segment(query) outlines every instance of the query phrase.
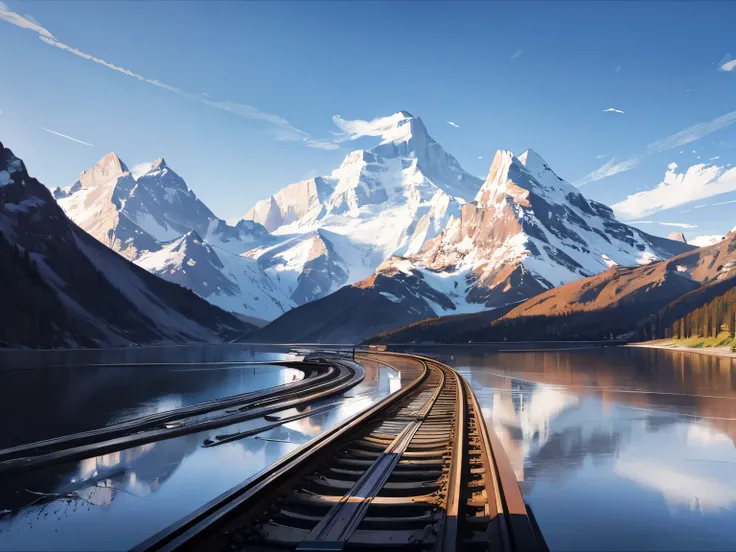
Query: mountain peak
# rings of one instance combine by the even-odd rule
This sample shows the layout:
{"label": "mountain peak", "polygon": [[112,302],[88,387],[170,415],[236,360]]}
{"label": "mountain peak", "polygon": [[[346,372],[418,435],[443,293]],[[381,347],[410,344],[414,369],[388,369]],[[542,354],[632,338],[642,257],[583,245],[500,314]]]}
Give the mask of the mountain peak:
{"label": "mountain peak", "polygon": [[538,153],[531,149],[528,149],[518,156],[518,160],[526,167],[530,170],[535,167],[543,167],[548,166],[546,162]]}
{"label": "mountain peak", "polygon": [[668,235],[668,239],[676,241],[679,241],[683,243],[688,243],[683,233],[681,232],[673,232]]}
{"label": "mountain peak", "polygon": [[557,175],[540,155],[532,150],[527,150],[517,157],[510,151],[499,150],[495,155],[486,181],[478,192],[475,199],[479,204],[486,206],[496,201],[500,196],[507,195],[515,196],[518,200],[525,200],[529,193],[544,197],[555,203],[567,202],[566,197],[571,194],[580,195],[577,189]]}
{"label": "mountain peak", "polygon": [[129,172],[128,168],[115,152],[110,152],[100,159],[97,164],[95,168],[100,168],[104,169],[117,171],[121,173]]}
{"label": "mountain peak", "polygon": [[109,182],[129,173],[129,169],[118,156],[115,152],[110,152],[98,161],[95,167],[87,171],[83,171],[80,175],[79,180],[83,188],[89,188],[98,186]]}
{"label": "mountain peak", "polygon": [[156,170],[161,170],[168,167],[163,157],[158,157],[152,164],[150,169],[151,171]]}

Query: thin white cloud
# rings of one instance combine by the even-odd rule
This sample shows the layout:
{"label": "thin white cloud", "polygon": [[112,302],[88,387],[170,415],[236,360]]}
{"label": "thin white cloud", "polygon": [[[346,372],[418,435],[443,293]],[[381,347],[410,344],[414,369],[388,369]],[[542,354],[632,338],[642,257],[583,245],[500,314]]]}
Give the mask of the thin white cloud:
{"label": "thin white cloud", "polygon": [[58,132],[47,128],[42,127],[42,130],[49,133],[66,139],[86,146],[91,147],[95,147],[94,145],[75,138]]}
{"label": "thin white cloud", "polygon": [[456,128],[460,128],[459,125],[451,121],[447,121],[448,124]]}
{"label": "thin white cloud", "polygon": [[478,156],[478,159],[483,159],[483,157],[482,156]]}
{"label": "thin white cloud", "polygon": [[727,53],[721,60],[718,65],[719,71],[730,72],[736,69],[736,59],[732,59],[730,53]]}
{"label": "thin white cloud", "polygon": [[686,229],[691,229],[696,228],[699,226],[685,223],[669,222],[664,222],[648,220],[636,220],[634,221],[628,221],[632,224],[656,224],[664,226],[675,227]]}
{"label": "thin white cloud", "polygon": [[146,173],[151,169],[153,162],[142,162],[134,165],[130,170],[132,175],[136,180]]}
{"label": "thin white cloud", "polygon": [[43,42],[74,55],[98,64],[127,76],[194,101],[198,101],[206,105],[229,112],[241,117],[266,122],[275,128],[274,136],[276,140],[285,141],[300,141],[309,147],[323,149],[335,149],[340,147],[333,143],[314,139],[310,134],[295,127],[282,117],[261,111],[253,106],[227,101],[212,101],[207,94],[194,94],[157,80],[147,78],[137,73],[81,51],[66,44],[56,39],[50,31],[40,25],[36,20],[29,16],[24,16],[9,10],[6,4],[0,3],[0,19],[19,27],[36,33]]}
{"label": "thin white cloud", "polygon": [[736,200],[728,200],[730,201],[726,201],[714,203],[713,202],[712,206],[718,206],[723,205],[736,203]]}
{"label": "thin white cloud", "polygon": [[619,65],[618,65],[615,70],[615,72],[618,72],[623,68]]}
{"label": "thin white cloud", "polygon": [[615,108],[608,108],[601,111],[606,112],[610,112],[619,114],[623,114],[626,113],[622,110]]}
{"label": "thin white cloud", "polygon": [[405,113],[400,112],[390,116],[378,118],[369,121],[361,120],[347,120],[338,115],[333,116],[333,123],[340,129],[341,133],[335,133],[334,141],[339,142],[354,140],[363,137],[381,137],[385,140],[390,140],[400,137],[398,133],[405,134],[405,130],[399,128],[399,121],[407,117]]}
{"label": "thin white cloud", "polygon": [[609,156],[609,154],[600,154],[595,157],[597,159],[601,159],[608,158]]}
{"label": "thin white cloud", "polygon": [[[714,132],[727,127],[736,122],[736,110],[706,122],[695,124],[664,139],[651,143],[647,148],[647,153],[655,153],[675,148],[695,141]],[[694,149],[692,153],[696,153]]]}
{"label": "thin white cloud", "polygon": [[516,59],[522,55],[523,51],[522,49],[517,49],[512,55],[510,59],[512,60]]}
{"label": "thin white cloud", "polygon": [[642,158],[642,156],[635,156],[617,163],[616,158],[612,158],[597,169],[586,175],[577,181],[575,185],[579,187],[591,182],[597,181],[634,168],[638,165]]}
{"label": "thin white cloud", "polygon": [[637,154],[617,164],[613,158],[602,166],[581,178],[574,184],[578,187],[635,168],[646,157],[653,154],[676,148],[695,141],[716,131],[721,130],[736,122],[736,110],[709,121],[693,125],[663,139],[649,144],[643,153]]}
{"label": "thin white cloud", "polygon": [[698,236],[689,240],[688,239],[688,243],[697,247],[703,247],[713,245],[722,241],[725,237],[721,235],[704,235],[702,236]]}
{"label": "thin white cloud", "polygon": [[732,191],[736,191],[736,168],[730,168],[701,164],[690,166],[685,173],[677,173],[677,163],[671,163],[662,182],[653,189],[628,196],[626,200],[615,204],[612,207],[617,216],[625,220],[639,219],[660,211],[676,207]]}

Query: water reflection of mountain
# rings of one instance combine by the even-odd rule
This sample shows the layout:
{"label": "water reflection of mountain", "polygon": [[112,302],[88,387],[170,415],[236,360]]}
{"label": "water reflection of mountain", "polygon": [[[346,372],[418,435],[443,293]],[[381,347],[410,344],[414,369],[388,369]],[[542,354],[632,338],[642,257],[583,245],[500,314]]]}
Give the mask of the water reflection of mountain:
{"label": "water reflection of mountain", "polygon": [[185,458],[194,452],[201,444],[201,435],[195,434],[149,444],[82,460],[76,463],[19,473],[11,478],[4,478],[0,486],[0,509],[13,512],[9,517],[34,517],[48,503],[63,504],[65,508],[77,509],[81,503],[97,506],[107,506],[122,492],[142,497],[157,491],[177,470]]}
{"label": "water reflection of mountain", "polygon": [[[625,348],[609,349],[582,351],[565,351],[550,353],[520,353],[457,357],[454,362],[455,366],[481,365],[497,374],[509,377],[515,376],[533,382],[562,386],[579,396],[594,396],[600,398],[604,408],[617,404],[623,404],[646,410],[664,411],[687,416],[708,418],[709,423],[736,441],[736,361],[726,358],[683,353],[673,351]],[[485,383],[484,378],[474,371],[473,378],[480,385],[498,388],[501,377]],[[668,423],[657,415],[648,422],[653,425]]]}
{"label": "water reflection of mountain", "polygon": [[[454,358],[454,365],[461,369],[471,366],[470,376],[483,406],[487,423],[495,429],[526,492],[539,480],[560,481],[584,467],[586,459],[594,465],[610,463],[618,474],[641,485],[643,479],[663,493],[669,503],[684,500],[679,495],[670,497],[666,489],[667,477],[635,476],[639,459],[621,461],[622,450],[634,450],[647,457],[652,451],[647,448],[648,435],[663,434],[661,448],[672,447],[673,456],[682,456],[687,448],[705,443],[727,443],[731,449],[736,439],[736,369],[730,359],[663,351],[628,349],[568,352],[497,354]],[[660,450],[663,455],[649,470],[687,474],[686,481],[708,481],[707,472],[702,477],[696,473],[702,466],[678,466]],[[686,504],[721,504],[727,499],[715,499],[702,492],[688,498]],[[712,481],[702,489],[718,486]]]}

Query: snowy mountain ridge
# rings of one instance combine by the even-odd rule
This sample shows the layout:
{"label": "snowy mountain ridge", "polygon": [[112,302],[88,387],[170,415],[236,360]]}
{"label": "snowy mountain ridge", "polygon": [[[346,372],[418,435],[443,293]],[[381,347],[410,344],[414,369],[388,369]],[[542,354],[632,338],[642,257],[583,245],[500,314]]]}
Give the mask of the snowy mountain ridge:
{"label": "snowy mountain ridge", "polygon": [[[530,150],[518,156],[506,151],[498,151],[485,181],[470,174],[429,135],[421,119],[403,111],[365,124],[371,128],[343,127],[347,136],[375,136],[381,140],[374,148],[351,151],[332,173],[291,184],[254,205],[234,227],[217,218],[161,158],[136,181],[116,154],[108,154],[73,185],[54,193],[67,214],[96,238],[154,273],[187,286],[214,304],[231,311],[268,320],[376,274],[385,278],[402,273],[402,286],[419,286],[409,290],[423,313],[473,312],[512,303],[566,282],[601,271],[614,264],[634,265],[668,257],[688,246],[646,234],[616,221],[610,208],[584,198],[577,189],[556,175],[542,157]],[[392,297],[403,296],[394,283]]]}

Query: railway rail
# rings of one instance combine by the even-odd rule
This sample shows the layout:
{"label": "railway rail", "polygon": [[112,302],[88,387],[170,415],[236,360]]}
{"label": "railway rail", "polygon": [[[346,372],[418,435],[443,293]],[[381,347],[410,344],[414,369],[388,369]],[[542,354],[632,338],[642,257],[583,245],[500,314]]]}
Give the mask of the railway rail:
{"label": "railway rail", "polygon": [[302,380],[265,389],[201,403],[167,412],[155,414],[129,421],[93,430],[13,447],[0,450],[0,474],[22,471],[51,464],[75,460],[204,430],[268,416],[273,413],[313,403],[346,391],[361,381],[365,375],[362,366],[339,354],[327,353],[305,357],[304,362],[267,362],[251,363],[262,365],[266,364],[296,368],[306,372]]}
{"label": "railway rail", "polygon": [[546,551],[546,545],[527,510],[509,462],[494,435],[487,430],[480,408],[468,383],[451,368],[432,359],[392,353],[366,353],[355,359],[389,364],[402,370],[402,380],[411,379],[399,391],[304,445],[248,481],[141,544],[136,550],[238,550],[258,552],[278,550],[314,551],[387,549],[447,551]]}

